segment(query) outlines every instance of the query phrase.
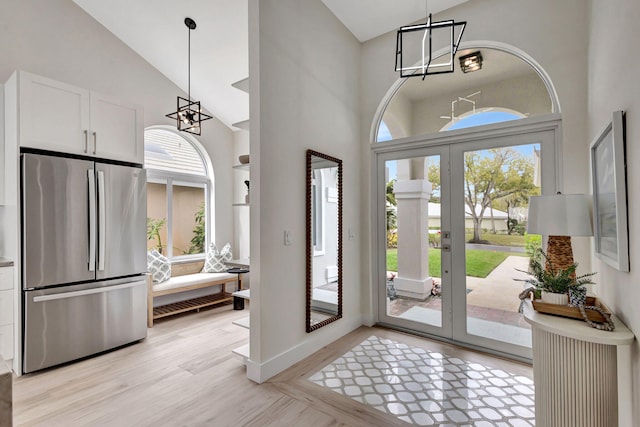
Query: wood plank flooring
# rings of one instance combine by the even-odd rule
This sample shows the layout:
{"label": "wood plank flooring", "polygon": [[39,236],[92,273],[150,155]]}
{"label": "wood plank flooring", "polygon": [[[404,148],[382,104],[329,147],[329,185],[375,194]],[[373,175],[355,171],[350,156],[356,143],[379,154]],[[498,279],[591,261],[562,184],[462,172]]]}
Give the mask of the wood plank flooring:
{"label": "wood plank flooring", "polygon": [[532,378],[531,366],[500,359],[441,343],[385,329],[363,327],[333,343],[262,385],[257,385],[246,378],[245,368],[232,350],[248,342],[249,331],[231,323],[249,314],[248,310],[235,312],[229,306],[178,316],[159,321],[149,332],[148,338],[143,342],[75,363],[14,379],[14,425],[19,426],[291,426],[392,426],[408,425],[394,417],[310,382],[307,378],[370,336],[376,335],[502,369]]}

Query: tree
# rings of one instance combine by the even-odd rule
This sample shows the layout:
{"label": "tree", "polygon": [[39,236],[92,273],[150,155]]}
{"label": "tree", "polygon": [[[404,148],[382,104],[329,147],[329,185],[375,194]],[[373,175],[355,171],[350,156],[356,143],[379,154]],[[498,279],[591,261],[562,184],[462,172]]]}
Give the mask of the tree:
{"label": "tree", "polygon": [[[508,213],[510,207],[523,205],[530,195],[535,195],[538,190],[533,183],[534,165],[532,160],[523,156],[517,151],[511,148],[498,148],[489,150],[477,151],[465,153],[465,170],[464,193],[466,208],[473,221],[474,233],[471,243],[483,243],[481,236],[482,222],[486,209],[492,207],[499,210],[501,204],[505,205]],[[439,194],[440,186],[440,168],[438,162],[428,166],[428,178],[433,187],[433,192]]]}
{"label": "tree", "polygon": [[432,184],[432,194],[430,198],[430,202],[437,203],[441,203],[440,192],[440,184],[441,184],[439,160],[433,163],[429,161],[427,168],[427,177],[428,181]]}
{"label": "tree", "polygon": [[498,148],[481,151],[467,152],[464,159],[465,169],[464,197],[468,212],[473,221],[473,238],[468,242],[473,243],[483,243],[481,236],[481,227],[486,209],[490,207],[494,201],[516,195],[530,194],[535,188],[533,181],[533,162],[522,155],[514,149],[510,148]]}

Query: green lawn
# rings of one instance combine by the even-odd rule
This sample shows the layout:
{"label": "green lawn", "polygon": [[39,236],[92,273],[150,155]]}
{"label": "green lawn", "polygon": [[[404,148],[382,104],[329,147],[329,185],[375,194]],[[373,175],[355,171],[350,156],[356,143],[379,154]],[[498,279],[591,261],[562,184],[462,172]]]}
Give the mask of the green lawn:
{"label": "green lawn", "polygon": [[[478,250],[466,250],[466,268],[467,276],[484,278],[496,267],[506,259],[509,255],[520,255],[512,253]],[[441,277],[441,249],[429,248],[429,275],[433,277]],[[397,271],[397,249],[387,249],[387,270],[392,271]]]}

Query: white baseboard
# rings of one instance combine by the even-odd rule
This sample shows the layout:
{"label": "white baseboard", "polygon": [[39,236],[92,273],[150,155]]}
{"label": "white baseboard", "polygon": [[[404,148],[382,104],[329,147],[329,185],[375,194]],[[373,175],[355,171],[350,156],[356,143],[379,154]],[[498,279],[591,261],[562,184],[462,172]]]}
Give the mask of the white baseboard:
{"label": "white baseboard", "polygon": [[361,317],[356,317],[352,319],[341,319],[307,335],[307,339],[299,344],[280,354],[262,363],[257,363],[250,359],[247,362],[247,377],[251,380],[259,384],[264,382],[298,362],[304,359],[329,344],[360,327],[363,323]]}

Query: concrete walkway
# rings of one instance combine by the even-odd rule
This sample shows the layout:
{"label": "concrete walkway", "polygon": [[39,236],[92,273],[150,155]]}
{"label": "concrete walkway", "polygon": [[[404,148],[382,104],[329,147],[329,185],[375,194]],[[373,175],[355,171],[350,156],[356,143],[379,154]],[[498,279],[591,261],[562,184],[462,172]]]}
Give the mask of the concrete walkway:
{"label": "concrete walkway", "polygon": [[467,295],[467,303],[472,305],[509,311],[517,312],[520,304],[518,296],[521,291],[528,286],[526,283],[515,281],[514,278],[523,279],[529,277],[527,274],[516,271],[515,268],[527,271],[529,258],[518,256],[509,256],[499,265],[485,278],[481,278],[467,277],[467,288],[472,290]]}

